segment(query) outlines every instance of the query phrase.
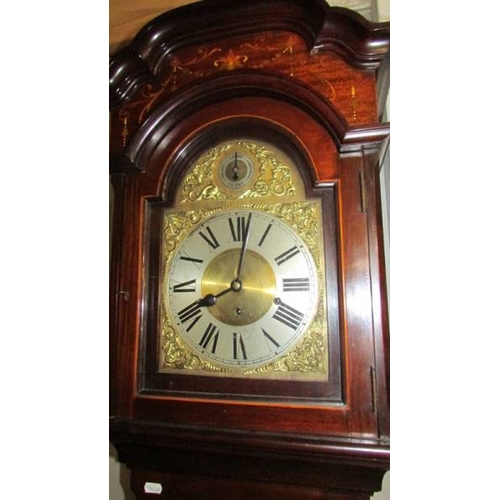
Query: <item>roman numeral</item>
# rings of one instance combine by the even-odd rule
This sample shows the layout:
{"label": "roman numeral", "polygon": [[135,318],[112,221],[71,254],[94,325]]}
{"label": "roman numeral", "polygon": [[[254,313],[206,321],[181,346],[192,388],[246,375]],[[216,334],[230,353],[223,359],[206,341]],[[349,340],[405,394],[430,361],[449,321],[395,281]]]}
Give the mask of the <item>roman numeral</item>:
{"label": "roman numeral", "polygon": [[245,225],[245,218],[239,215],[236,219],[236,225],[231,217],[228,220],[229,224],[233,241],[243,241],[246,230]]}
{"label": "roman numeral", "polygon": [[195,301],[181,310],[177,313],[180,321],[183,323],[191,322],[185,330],[189,332],[202,316],[202,312],[198,303],[200,301]]}
{"label": "roman numeral", "polygon": [[281,265],[282,264],[296,255],[300,253],[300,251],[297,246],[292,247],[275,258],[276,264]]}
{"label": "roman numeral", "polygon": [[211,354],[215,354],[216,349],[219,336],[219,331],[213,323],[209,323],[209,324],[199,343],[199,344],[203,349],[207,349],[211,343]]}
{"label": "roman numeral", "polygon": [[263,332],[265,338],[269,340],[275,347],[280,347],[280,344],[267,332],[262,328],[262,332]]}
{"label": "roman numeral", "polygon": [[297,330],[304,316],[304,314],[296,310],[290,306],[282,302],[278,307],[276,311],[273,316],[273,318],[292,329]]}
{"label": "roman numeral", "polygon": [[203,263],[203,260],[186,256],[181,256],[180,259],[181,260],[187,261],[195,263]]}
{"label": "roman numeral", "polygon": [[189,287],[189,285],[195,284],[196,280],[197,279],[194,279],[187,281],[173,286],[173,289],[174,293],[189,292],[195,292],[195,288],[193,287]]}
{"label": "roman numeral", "polygon": [[233,359],[237,360],[238,359],[242,358],[246,360],[247,359],[246,348],[242,337],[241,334],[235,333],[233,331]]}
{"label": "roman numeral", "polygon": [[259,247],[261,247],[265,240],[272,226],[271,222],[267,227],[262,236],[258,244]]}
{"label": "roman numeral", "polygon": [[250,213],[245,224],[245,216],[236,216],[236,224],[233,219],[234,218],[229,217],[228,220],[233,241],[237,242],[244,241],[248,232],[251,218],[252,213]]}
{"label": "roman numeral", "polygon": [[212,249],[215,249],[219,247],[219,243],[216,238],[211,229],[207,226],[205,231],[209,234],[204,234],[203,231],[200,231],[199,234],[208,244]]}
{"label": "roman numeral", "polygon": [[310,278],[283,278],[283,292],[296,291],[310,291]]}

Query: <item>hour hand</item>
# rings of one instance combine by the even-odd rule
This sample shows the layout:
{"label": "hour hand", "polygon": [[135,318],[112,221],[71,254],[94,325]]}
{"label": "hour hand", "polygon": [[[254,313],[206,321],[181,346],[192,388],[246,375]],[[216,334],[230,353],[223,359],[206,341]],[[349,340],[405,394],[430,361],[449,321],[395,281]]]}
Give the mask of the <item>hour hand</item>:
{"label": "hour hand", "polygon": [[230,287],[224,290],[216,295],[210,294],[208,294],[204,297],[198,301],[198,307],[210,307],[216,304],[218,298],[230,292],[230,291],[234,291],[234,287],[230,285]]}
{"label": "hour hand", "polygon": [[217,299],[216,298],[213,294],[207,294],[206,296],[201,299],[197,302],[198,307],[210,307],[214,305],[215,305]]}

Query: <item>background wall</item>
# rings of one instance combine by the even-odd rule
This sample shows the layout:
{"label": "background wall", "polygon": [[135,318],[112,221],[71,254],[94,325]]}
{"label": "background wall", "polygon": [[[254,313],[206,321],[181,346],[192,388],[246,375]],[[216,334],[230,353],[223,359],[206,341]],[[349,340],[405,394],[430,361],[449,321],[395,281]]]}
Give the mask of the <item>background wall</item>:
{"label": "background wall", "polygon": [[[109,18],[110,22],[109,41],[109,51],[111,55],[129,42],[142,26],[162,12],[193,2],[198,0],[145,0],[141,2],[134,0],[110,0]],[[129,489],[130,476],[127,468],[118,462],[116,451],[110,444],[109,455],[109,500],[134,500],[134,496]],[[337,1],[327,0],[331,5],[348,7],[359,12],[368,19],[376,21],[390,21],[390,0],[341,0]],[[387,271],[389,271],[389,213],[390,147],[388,146],[382,159],[381,180],[385,244]],[[372,500],[390,500],[390,471],[384,477],[381,491],[373,495]],[[389,113],[390,107],[388,98],[386,114],[386,120],[390,120]],[[388,289],[389,287],[389,273],[388,275]]]}

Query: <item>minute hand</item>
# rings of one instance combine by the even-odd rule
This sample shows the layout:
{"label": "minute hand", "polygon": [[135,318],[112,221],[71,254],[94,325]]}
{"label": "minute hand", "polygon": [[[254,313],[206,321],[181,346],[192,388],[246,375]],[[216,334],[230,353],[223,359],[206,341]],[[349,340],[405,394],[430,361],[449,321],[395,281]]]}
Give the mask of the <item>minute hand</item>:
{"label": "minute hand", "polygon": [[252,213],[250,213],[247,220],[246,227],[244,225],[244,239],[243,244],[241,248],[238,265],[236,275],[236,280],[240,281],[242,266],[244,259],[248,242],[249,236],[250,223],[251,221]]}

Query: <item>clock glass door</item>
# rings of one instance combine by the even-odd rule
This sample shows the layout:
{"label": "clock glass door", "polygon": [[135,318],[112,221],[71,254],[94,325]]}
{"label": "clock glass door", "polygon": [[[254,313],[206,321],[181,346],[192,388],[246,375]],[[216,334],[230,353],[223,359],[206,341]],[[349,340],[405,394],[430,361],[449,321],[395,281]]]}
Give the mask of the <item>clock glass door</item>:
{"label": "clock glass door", "polygon": [[338,292],[335,184],[315,189],[308,176],[308,153],[280,132],[267,130],[255,134],[237,135],[238,128],[231,127],[232,134],[214,144],[210,133],[185,149],[177,164],[177,188],[166,199],[148,204],[149,232],[154,226],[158,235],[148,254],[149,297],[159,302],[159,317],[151,318],[146,336],[147,356],[143,392],[221,398],[229,389],[233,398],[304,400],[312,398],[329,404],[342,402]]}

